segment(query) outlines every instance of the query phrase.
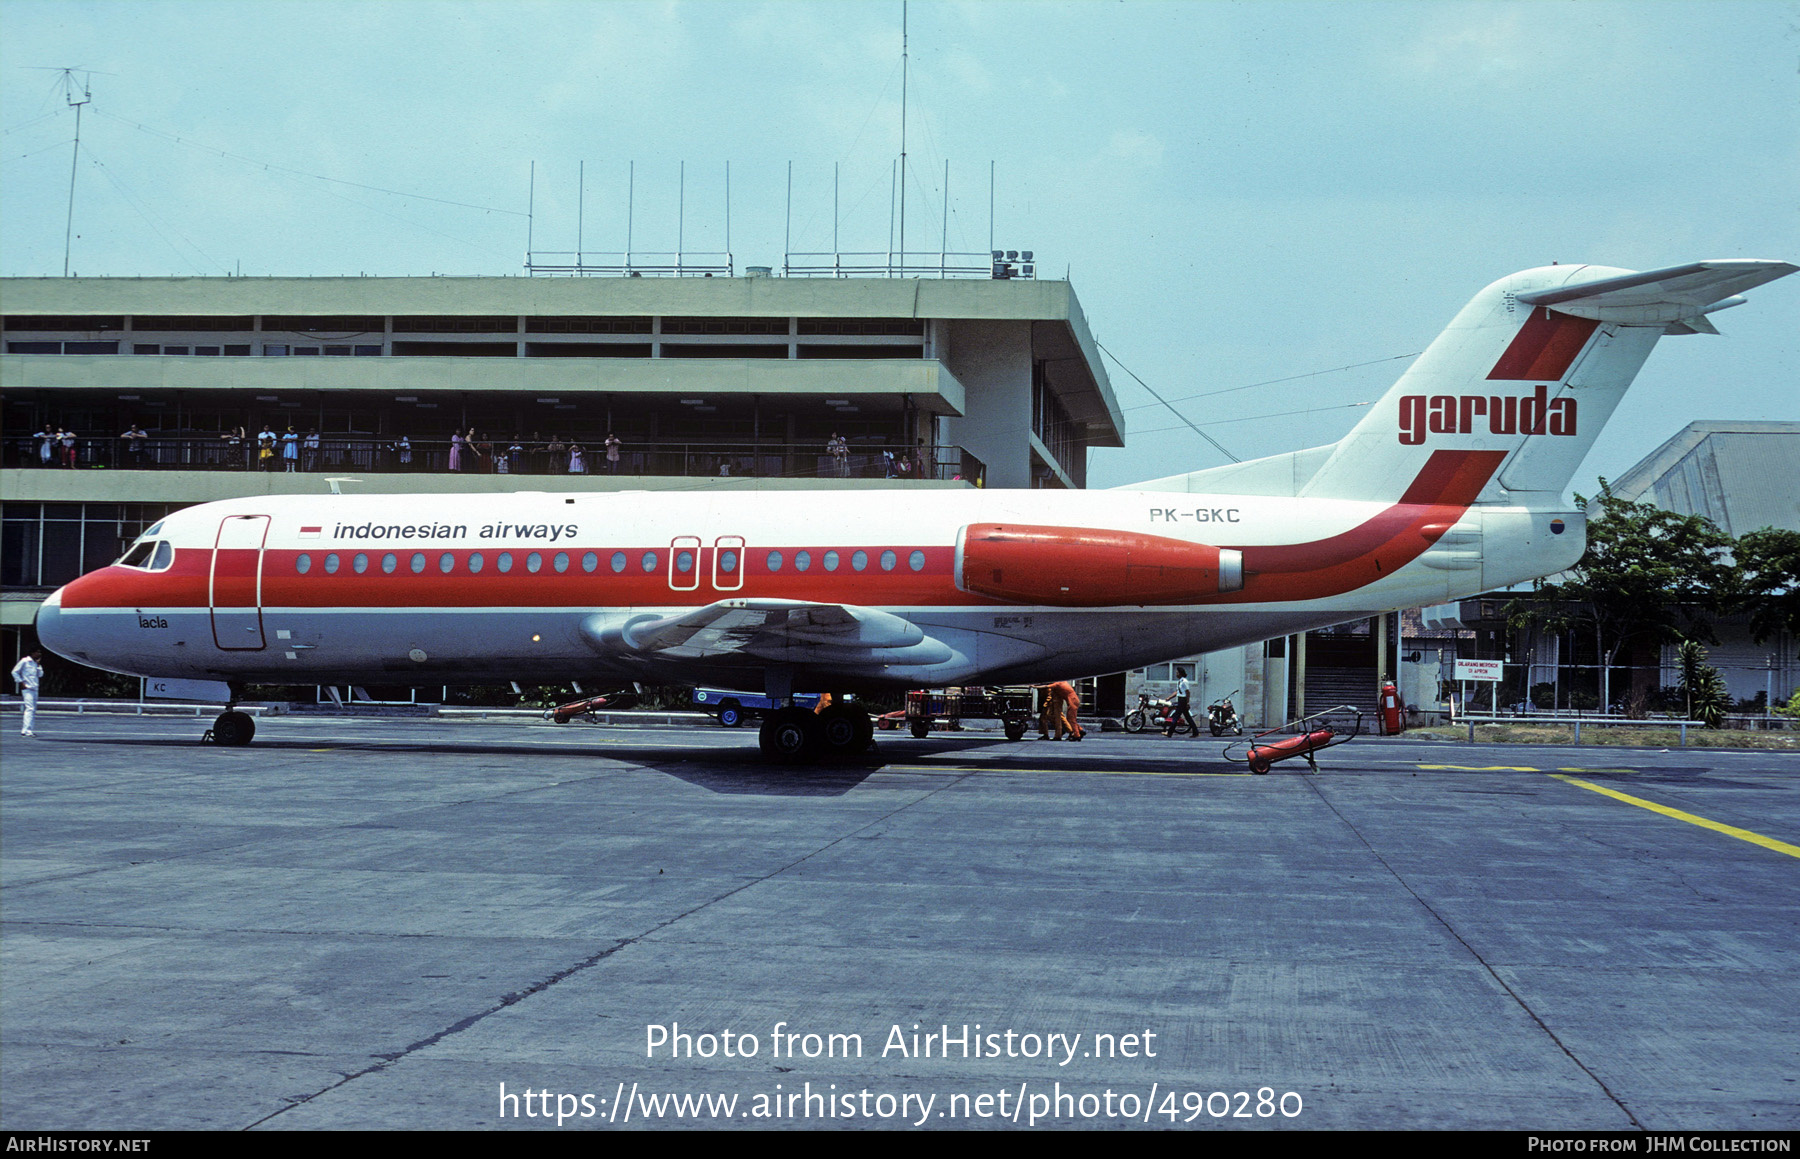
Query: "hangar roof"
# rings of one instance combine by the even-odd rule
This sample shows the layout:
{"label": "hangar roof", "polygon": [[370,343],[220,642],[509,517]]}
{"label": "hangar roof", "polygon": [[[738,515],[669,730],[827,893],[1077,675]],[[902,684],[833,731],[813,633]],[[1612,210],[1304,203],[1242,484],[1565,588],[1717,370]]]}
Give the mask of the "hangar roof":
{"label": "hangar roof", "polygon": [[1800,531],[1800,474],[1794,467],[1800,460],[1800,422],[1752,422],[1711,421],[1691,423],[1612,483],[1613,493],[1628,500],[1652,502],[1672,512],[1703,515],[1733,537],[1766,527]]}

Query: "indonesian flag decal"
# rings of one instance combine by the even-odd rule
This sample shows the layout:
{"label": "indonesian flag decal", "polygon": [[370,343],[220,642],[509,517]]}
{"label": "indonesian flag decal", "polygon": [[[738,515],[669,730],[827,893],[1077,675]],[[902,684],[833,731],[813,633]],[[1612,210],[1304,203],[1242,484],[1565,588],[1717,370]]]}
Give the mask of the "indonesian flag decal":
{"label": "indonesian flag decal", "polygon": [[299,538],[308,539],[316,539],[321,537],[322,531],[322,525],[315,525],[313,526],[302,526],[299,530]]}

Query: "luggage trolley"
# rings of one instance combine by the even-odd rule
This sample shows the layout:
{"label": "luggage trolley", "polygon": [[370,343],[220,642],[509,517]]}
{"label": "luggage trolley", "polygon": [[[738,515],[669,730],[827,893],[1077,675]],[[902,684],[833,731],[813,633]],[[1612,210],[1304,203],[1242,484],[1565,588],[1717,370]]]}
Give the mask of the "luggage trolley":
{"label": "luggage trolley", "polygon": [[[1342,705],[1311,714],[1228,745],[1223,752],[1225,759],[1248,764],[1251,773],[1265,775],[1275,762],[1303,756],[1314,773],[1318,771],[1314,754],[1323,749],[1348,742],[1361,732],[1364,713],[1361,709],[1348,705]],[[1347,728],[1341,730],[1332,727],[1331,718],[1340,720],[1350,718]]]}

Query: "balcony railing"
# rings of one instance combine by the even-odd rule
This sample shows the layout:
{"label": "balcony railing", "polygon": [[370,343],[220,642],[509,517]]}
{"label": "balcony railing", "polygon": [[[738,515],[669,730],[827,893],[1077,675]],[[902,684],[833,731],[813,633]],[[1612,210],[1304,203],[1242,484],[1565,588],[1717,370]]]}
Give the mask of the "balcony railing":
{"label": "balcony railing", "polygon": [[[78,438],[71,449],[55,443],[47,460],[36,440],[9,439],[0,450],[0,459],[7,468],[309,472],[438,473],[481,474],[803,478],[878,478],[982,481],[986,464],[957,445],[922,446],[910,452],[901,446],[853,442],[841,461],[819,443],[672,441],[624,444],[617,464],[608,463],[603,439],[577,444],[486,439],[456,449],[448,439],[411,439],[405,448],[392,438],[372,435],[319,437],[316,448],[301,441],[290,459],[279,440],[267,456],[255,438],[236,445],[216,435],[150,436],[138,440]],[[578,460],[570,455],[573,444],[582,448]]]}

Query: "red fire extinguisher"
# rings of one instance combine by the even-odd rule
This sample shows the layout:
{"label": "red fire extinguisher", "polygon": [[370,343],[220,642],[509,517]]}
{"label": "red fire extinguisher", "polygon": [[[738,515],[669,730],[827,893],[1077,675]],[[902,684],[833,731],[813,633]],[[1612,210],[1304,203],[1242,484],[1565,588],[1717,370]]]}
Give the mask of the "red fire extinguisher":
{"label": "red fire extinguisher", "polygon": [[1403,705],[1395,685],[1391,680],[1382,684],[1380,696],[1384,735],[1400,735],[1404,730]]}

